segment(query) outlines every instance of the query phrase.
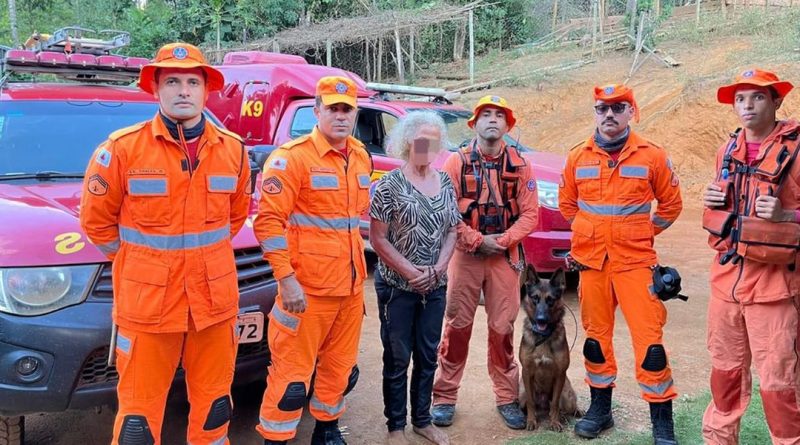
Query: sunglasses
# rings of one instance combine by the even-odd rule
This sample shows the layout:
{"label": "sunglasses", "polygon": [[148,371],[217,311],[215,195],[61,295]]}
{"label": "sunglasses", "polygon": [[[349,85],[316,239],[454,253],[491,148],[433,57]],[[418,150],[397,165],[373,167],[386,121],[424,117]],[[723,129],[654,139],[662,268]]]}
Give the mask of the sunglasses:
{"label": "sunglasses", "polygon": [[610,108],[614,114],[621,114],[625,111],[628,106],[626,103],[619,102],[621,103],[605,104],[595,105],[594,107],[596,114],[601,115],[605,115]]}

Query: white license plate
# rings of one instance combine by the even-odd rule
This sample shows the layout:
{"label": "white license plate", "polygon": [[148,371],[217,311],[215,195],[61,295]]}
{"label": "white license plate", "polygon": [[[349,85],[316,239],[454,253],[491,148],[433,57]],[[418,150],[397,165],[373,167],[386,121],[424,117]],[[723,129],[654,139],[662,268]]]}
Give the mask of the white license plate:
{"label": "white license plate", "polygon": [[249,312],[247,313],[239,314],[237,322],[237,331],[240,344],[258,342],[262,340],[264,333],[264,314],[260,312]]}

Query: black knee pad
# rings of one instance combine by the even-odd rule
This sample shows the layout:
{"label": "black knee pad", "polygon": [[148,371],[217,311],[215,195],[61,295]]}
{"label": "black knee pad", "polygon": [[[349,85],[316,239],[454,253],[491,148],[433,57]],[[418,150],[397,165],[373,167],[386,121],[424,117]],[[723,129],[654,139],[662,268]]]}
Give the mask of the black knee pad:
{"label": "black knee pad", "polygon": [[602,364],[606,361],[599,342],[592,338],[587,338],[584,343],[583,352],[584,357],[590,362],[597,364]]}
{"label": "black knee pad", "polygon": [[118,445],[154,445],[155,441],[146,418],[144,416],[136,415],[129,415],[124,417],[118,440]]}
{"label": "black knee pad", "polygon": [[306,399],[306,388],[304,382],[293,382],[288,384],[283,396],[278,404],[278,408],[282,411],[294,411],[300,409],[304,406]]}
{"label": "black knee pad", "polygon": [[348,383],[343,395],[346,395],[352,391],[357,383],[360,373],[359,369],[356,364],[352,369],[350,374],[348,378]]}
{"label": "black knee pad", "polygon": [[645,357],[641,365],[642,369],[653,372],[661,371],[667,367],[667,359],[664,347],[660,344],[655,344],[649,346]]}
{"label": "black knee pad", "polygon": [[230,420],[232,413],[232,405],[229,394],[217,399],[212,403],[208,413],[207,418],[203,427],[204,431],[210,431],[218,428],[226,424]]}

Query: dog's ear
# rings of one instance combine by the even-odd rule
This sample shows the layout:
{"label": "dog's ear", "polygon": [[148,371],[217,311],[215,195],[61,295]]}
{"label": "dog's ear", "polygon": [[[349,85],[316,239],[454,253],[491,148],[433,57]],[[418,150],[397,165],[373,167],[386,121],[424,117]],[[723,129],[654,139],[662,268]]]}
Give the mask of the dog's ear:
{"label": "dog's ear", "polygon": [[528,285],[532,285],[539,284],[540,280],[537,274],[533,265],[529,263],[526,270],[525,279],[525,283]]}
{"label": "dog's ear", "polygon": [[551,285],[560,289],[561,292],[565,291],[566,285],[565,273],[563,269],[560,268],[554,272],[550,282]]}

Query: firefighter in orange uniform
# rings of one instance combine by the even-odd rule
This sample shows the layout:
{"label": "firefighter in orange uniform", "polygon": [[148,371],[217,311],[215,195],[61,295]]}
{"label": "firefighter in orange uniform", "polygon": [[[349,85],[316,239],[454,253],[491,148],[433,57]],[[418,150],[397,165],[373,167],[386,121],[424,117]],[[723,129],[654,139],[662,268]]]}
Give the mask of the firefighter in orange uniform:
{"label": "firefighter in orange uniform", "polygon": [[795,120],[776,121],[776,112],[793,86],[769,71],[750,69],[737,76],[734,83],[718,88],[717,97],[720,103],[732,105],[742,125],[717,151],[715,181],[708,185],[704,195],[704,228],[710,233],[709,244],[718,252],[710,268],[711,294],[708,311],[708,347],[712,362],[710,386],[712,398],[703,418],[703,436],[706,443],[719,445],[738,444],[740,420],[749,405],[751,394],[751,361],[755,366],[760,382],[760,391],[767,424],[774,444],[800,444],[800,407],[798,403],[798,311],[800,307],[800,254],[800,158],[800,124]]}
{"label": "firefighter in orange uniform", "polygon": [[449,266],[445,327],[439,355],[439,365],[433,388],[434,403],[432,414],[434,425],[447,426],[453,422],[458,391],[466,363],[473,322],[482,291],[484,295],[489,328],[488,350],[488,368],[494,391],[497,408],[507,426],[513,429],[524,429],[527,421],[518,404],[519,371],[514,355],[513,340],[514,324],[520,308],[519,287],[520,273],[524,265],[521,243],[536,227],[538,222],[538,194],[531,162],[522,157],[517,148],[507,146],[503,138],[516,122],[512,110],[503,97],[485,96],[479,100],[467,125],[476,130],[476,137],[447,159],[442,169],[452,178],[463,220],[457,227],[457,246]]}
{"label": "firefighter in orange uniform", "polygon": [[[359,231],[360,216],[368,208],[371,167],[371,160],[363,145],[351,136],[357,113],[357,87],[352,80],[342,77],[323,77],[317,84],[315,114],[319,122],[310,134],[294,140],[278,148],[268,159],[262,184],[262,195],[254,227],[266,259],[272,266],[279,283],[279,293],[269,318],[268,339],[272,356],[257,430],[265,439],[265,444],[284,443],[295,436],[305,402],[310,393],[309,409],[316,422],[311,444],[337,445],[345,443],[338,427],[338,419],[345,411],[345,395],[354,385],[358,375],[356,363],[363,313],[363,282],[367,274],[364,253],[364,243]],[[316,369],[313,391],[310,383]]]}
{"label": "firefighter in orange uniform", "polygon": [[[612,345],[615,311],[619,303],[631,333],[636,364],[636,376],[643,398],[649,402],[655,445],[675,444],[671,402],[676,396],[671,373],[662,339],[662,330],[667,318],[664,304],[653,292],[653,267],[657,265],[657,257],[653,245],[654,237],[669,227],[683,210],[678,179],[665,150],[632,131],[628,124],[632,118],[638,122],[639,112],[632,90],[624,85],[608,85],[594,89],[595,111],[597,127],[594,135],[574,148],[569,154],[560,185],[559,207],[572,229],[571,257],[581,272],[579,297],[582,321],[586,336],[583,350],[588,384],[591,392],[591,405],[585,416],[575,424],[575,433],[586,438],[593,438],[612,426],[611,399],[617,368]],[[657,208],[651,217],[651,203],[657,200]]]}
{"label": "firefighter in orange uniform", "polygon": [[115,351],[119,376],[118,391],[119,407],[114,426],[113,445],[159,445],[166,398],[179,363],[185,371],[190,405],[187,442],[191,444],[228,444],[227,431],[232,409],[230,391],[238,342],[235,329],[238,306],[238,282],[231,240],[243,225],[248,214],[250,169],[246,151],[239,137],[208,122],[202,114],[209,92],[223,88],[223,75],[207,64],[200,50],[190,44],[174,43],[160,48],[154,62],[141,69],[139,88],[157,97],[161,111],[151,120],[115,132],[95,151],[86,172],[79,220],[90,240],[113,261],[114,322],[118,327]]}

